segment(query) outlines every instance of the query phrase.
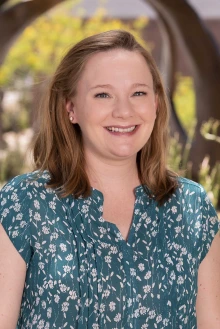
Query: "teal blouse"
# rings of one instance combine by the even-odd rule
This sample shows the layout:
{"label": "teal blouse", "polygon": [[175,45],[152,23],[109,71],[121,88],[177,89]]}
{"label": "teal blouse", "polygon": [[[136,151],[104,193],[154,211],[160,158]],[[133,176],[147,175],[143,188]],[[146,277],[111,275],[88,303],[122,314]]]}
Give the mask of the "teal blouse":
{"label": "teal blouse", "polygon": [[93,188],[90,197],[75,199],[73,197],[59,198],[57,191],[44,187],[50,175],[46,172],[33,181],[34,173],[26,174],[12,179],[2,190],[0,196],[0,220],[15,247],[26,262],[27,270],[20,315],[17,326],[18,329],[123,329],[154,329],[197,329],[195,307],[197,292],[197,279],[198,267],[208,251],[219,226],[216,213],[201,185],[183,178],[179,178],[179,187],[169,200],[161,207],[144,190],[143,186],[138,186],[135,190],[135,202],[132,223],[127,241],[126,242],[115,224],[105,221],[102,216],[103,206],[103,196],[101,192]]}

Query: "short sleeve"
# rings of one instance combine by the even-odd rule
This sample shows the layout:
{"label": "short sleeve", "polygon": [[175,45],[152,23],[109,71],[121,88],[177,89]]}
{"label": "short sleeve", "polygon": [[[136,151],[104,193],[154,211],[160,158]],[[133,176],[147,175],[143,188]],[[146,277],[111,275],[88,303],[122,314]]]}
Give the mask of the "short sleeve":
{"label": "short sleeve", "polygon": [[0,192],[0,222],[10,239],[14,246],[20,254],[26,263],[27,268],[31,257],[30,230],[29,213],[29,208],[31,196],[27,191],[27,185],[25,180],[18,176],[5,185]]}
{"label": "short sleeve", "polygon": [[202,237],[203,245],[201,257],[201,261],[204,259],[210,248],[213,240],[215,236],[218,232],[220,229],[220,222],[219,220],[215,209],[204,189],[203,188],[201,195],[201,199],[202,205],[201,209],[202,215],[202,230],[203,232]]}

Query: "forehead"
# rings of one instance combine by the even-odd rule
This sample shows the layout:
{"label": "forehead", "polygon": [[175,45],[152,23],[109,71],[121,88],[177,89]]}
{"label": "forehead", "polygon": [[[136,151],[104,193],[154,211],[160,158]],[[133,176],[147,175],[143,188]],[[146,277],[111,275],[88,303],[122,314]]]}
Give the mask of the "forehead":
{"label": "forehead", "polygon": [[[86,63],[80,79],[83,83],[98,82],[108,82],[110,83],[120,81],[124,79],[138,80],[144,80],[148,82],[152,80],[152,76],[145,58],[138,52],[134,51],[130,51],[122,49],[116,49],[104,52],[99,52],[90,56]],[[134,81],[139,82],[141,81]]]}

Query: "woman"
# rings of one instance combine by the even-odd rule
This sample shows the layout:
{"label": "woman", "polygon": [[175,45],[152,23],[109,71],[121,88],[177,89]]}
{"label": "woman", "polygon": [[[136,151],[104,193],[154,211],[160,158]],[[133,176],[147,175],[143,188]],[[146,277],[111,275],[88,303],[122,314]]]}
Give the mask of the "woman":
{"label": "woman", "polygon": [[[0,285],[0,329],[14,329],[18,320],[18,329],[65,328],[76,329],[155,328],[192,329],[219,328],[220,286],[219,278],[220,266],[218,224],[216,213],[203,188],[198,184],[177,176],[166,168],[166,152],[168,109],[162,83],[153,59],[136,41],[132,35],[124,31],[116,30],[102,33],[83,40],[72,48],[61,62],[53,78],[44,107],[40,113],[42,119],[39,132],[34,147],[34,157],[37,171],[15,178],[4,187],[1,194]],[[197,277],[199,281],[199,291],[196,311]]]}

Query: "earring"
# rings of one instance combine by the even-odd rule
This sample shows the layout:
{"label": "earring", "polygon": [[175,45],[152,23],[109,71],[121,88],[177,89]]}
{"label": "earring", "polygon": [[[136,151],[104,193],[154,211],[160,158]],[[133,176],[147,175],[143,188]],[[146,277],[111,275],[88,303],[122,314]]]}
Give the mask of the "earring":
{"label": "earring", "polygon": [[71,121],[73,121],[73,117],[71,115],[70,120]]}

